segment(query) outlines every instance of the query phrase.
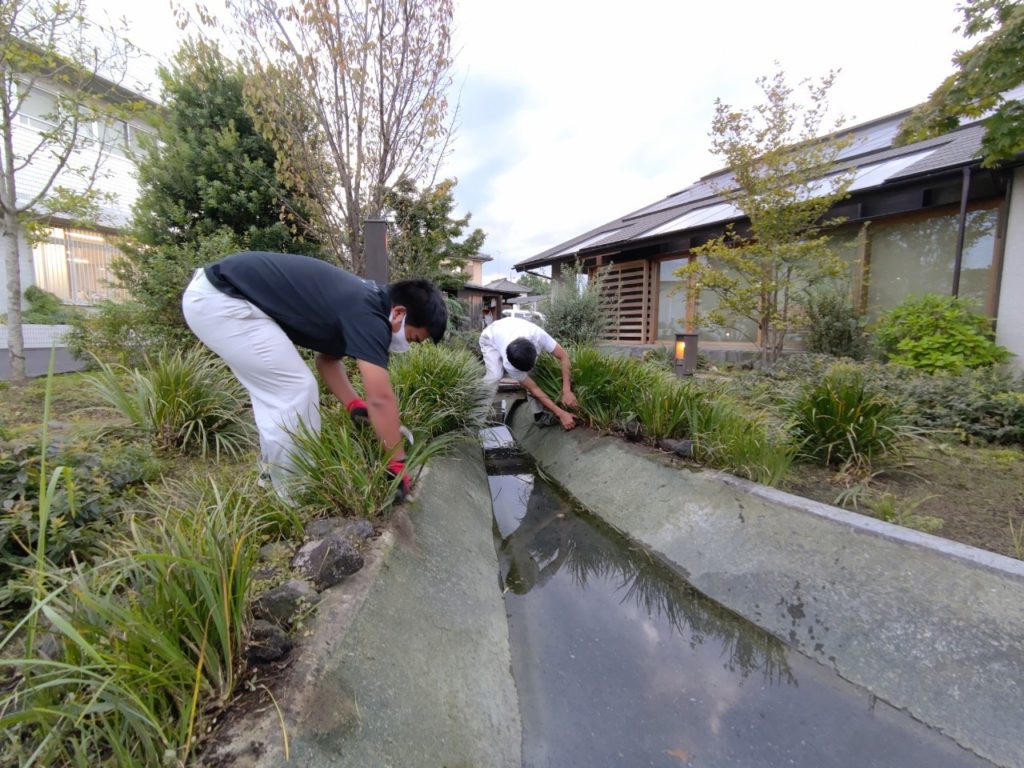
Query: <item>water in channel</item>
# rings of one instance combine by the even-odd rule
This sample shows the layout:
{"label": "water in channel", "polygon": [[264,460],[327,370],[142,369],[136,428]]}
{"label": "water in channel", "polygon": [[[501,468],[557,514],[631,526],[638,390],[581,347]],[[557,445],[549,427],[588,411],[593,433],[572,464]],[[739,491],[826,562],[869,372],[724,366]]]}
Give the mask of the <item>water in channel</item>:
{"label": "water in channel", "polygon": [[720,768],[918,768],[991,766],[940,734],[888,706],[699,593],[642,549],[572,504],[518,453],[506,427],[484,430],[502,588],[509,622],[512,658],[523,728],[523,765],[529,768],[644,766]]}

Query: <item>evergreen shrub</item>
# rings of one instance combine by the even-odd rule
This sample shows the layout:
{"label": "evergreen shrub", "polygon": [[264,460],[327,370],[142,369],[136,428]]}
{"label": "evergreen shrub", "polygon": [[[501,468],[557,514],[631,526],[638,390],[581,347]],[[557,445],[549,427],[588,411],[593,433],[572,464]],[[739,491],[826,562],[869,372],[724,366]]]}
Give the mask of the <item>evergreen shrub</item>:
{"label": "evergreen shrub", "polygon": [[889,361],[932,373],[941,371],[955,373],[967,368],[976,368],[1006,362],[1010,352],[994,343],[994,334],[989,320],[974,311],[972,301],[933,293],[909,298],[880,317],[874,327],[874,341]]}

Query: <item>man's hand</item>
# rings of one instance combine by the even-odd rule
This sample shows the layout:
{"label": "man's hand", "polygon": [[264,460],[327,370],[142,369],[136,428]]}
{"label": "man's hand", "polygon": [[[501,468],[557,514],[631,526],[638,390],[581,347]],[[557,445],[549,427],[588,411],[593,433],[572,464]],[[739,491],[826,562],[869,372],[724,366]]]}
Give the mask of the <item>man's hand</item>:
{"label": "man's hand", "polygon": [[393,459],[387,463],[387,474],[391,479],[400,478],[397,490],[395,496],[395,501],[399,503],[403,502],[410,492],[411,481],[405,469],[405,460]]}
{"label": "man's hand", "polygon": [[370,425],[368,406],[366,402],[358,398],[354,398],[346,404],[346,408],[355,424],[360,425]]}
{"label": "man's hand", "polygon": [[576,424],[576,416],[561,409],[557,414],[558,417],[564,430],[568,431],[574,428]]}
{"label": "man's hand", "polygon": [[561,401],[566,407],[572,409],[578,409],[579,405],[577,398],[571,390],[563,390]]}

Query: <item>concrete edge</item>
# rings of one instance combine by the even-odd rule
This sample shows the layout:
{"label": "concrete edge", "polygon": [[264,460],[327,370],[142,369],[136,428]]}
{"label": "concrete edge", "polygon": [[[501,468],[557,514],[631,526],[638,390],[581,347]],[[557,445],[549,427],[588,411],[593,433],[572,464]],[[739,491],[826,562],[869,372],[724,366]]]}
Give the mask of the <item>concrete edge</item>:
{"label": "concrete edge", "polygon": [[[267,768],[280,765],[333,766],[406,763],[403,750],[416,749],[427,759],[435,748],[444,765],[483,764],[518,768],[521,761],[521,733],[504,602],[497,585],[498,563],[493,545],[492,514],[482,447],[469,438],[452,451],[431,461],[405,504],[396,509],[381,535],[364,550],[365,566],[334,589],[326,590],[283,674],[273,687],[276,704],[252,713],[233,723],[209,755],[216,765],[237,768]],[[291,760],[285,761],[282,719],[288,732]],[[451,641],[453,634],[464,638],[462,645]],[[398,740],[388,733],[407,734]]]}
{"label": "concrete edge", "polygon": [[904,527],[757,483],[718,470],[702,470],[704,474],[743,491],[763,498],[767,501],[784,505],[843,524],[864,533],[926,549],[942,555],[957,558],[990,569],[1006,576],[1024,579],[1024,561],[1012,558],[931,534]]}
{"label": "concrete edge", "polygon": [[510,418],[513,435],[540,467],[587,509],[651,551],[703,593],[888,703],[952,738],[956,743],[1001,766],[1024,764],[1024,625],[1024,563],[835,508],[718,472],[668,466],[660,453],[581,429],[567,433],[555,428],[538,428],[521,409]]}

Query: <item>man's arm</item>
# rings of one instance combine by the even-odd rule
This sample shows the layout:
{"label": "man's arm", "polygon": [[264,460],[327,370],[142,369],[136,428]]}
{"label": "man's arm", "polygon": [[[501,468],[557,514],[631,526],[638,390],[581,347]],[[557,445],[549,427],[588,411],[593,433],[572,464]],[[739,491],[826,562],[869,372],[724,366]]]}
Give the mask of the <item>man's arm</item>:
{"label": "man's arm", "polygon": [[347,376],[342,358],[335,357],[318,353],[315,359],[317,370],[332,393],[347,407],[350,402],[358,397]]}
{"label": "man's arm", "polygon": [[578,401],[571,389],[571,364],[569,356],[562,346],[556,343],[553,354],[560,362],[562,377],[562,393],[561,400],[566,407],[574,409],[578,407]]}
{"label": "man's arm", "polygon": [[400,430],[400,419],[397,401],[391,386],[387,369],[359,359],[357,362],[364,387],[370,420],[378,437],[388,450],[394,449],[393,459],[404,460],[405,456]]}
{"label": "man's arm", "polygon": [[559,419],[563,428],[567,430],[572,429],[575,425],[575,417],[555,404],[530,377],[526,377],[521,382],[524,388],[546,408],[552,411]]}

